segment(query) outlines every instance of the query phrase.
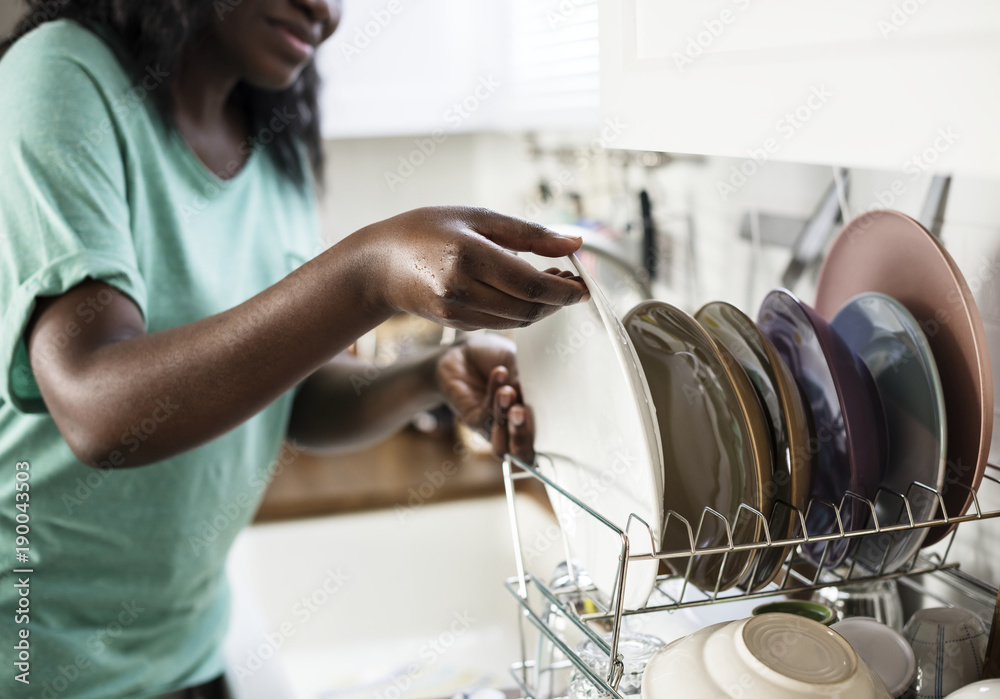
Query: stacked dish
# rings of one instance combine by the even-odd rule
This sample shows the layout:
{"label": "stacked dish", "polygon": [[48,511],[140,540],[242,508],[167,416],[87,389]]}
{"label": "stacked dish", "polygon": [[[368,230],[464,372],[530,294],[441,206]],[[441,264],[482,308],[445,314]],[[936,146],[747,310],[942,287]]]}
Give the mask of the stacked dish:
{"label": "stacked dish", "polygon": [[[705,591],[716,592],[738,585],[752,591],[765,587],[778,575],[793,546],[780,544],[731,550],[742,544],[828,535],[801,548],[817,566],[833,567],[849,561],[867,571],[889,573],[908,565],[920,547],[941,540],[948,528],[915,528],[889,535],[843,538],[841,532],[900,523],[923,522],[942,517],[935,492],[941,492],[949,518],[965,513],[982,478],[991,437],[992,383],[982,323],[966,282],[941,244],[915,221],[892,211],[872,211],[850,222],[835,240],[820,274],[815,309],[781,288],[767,295],[755,321],[723,301],[707,304],[693,316],[660,301],[641,302],[619,321],[585,271],[573,258],[562,265],[582,276],[593,294],[590,303],[569,308],[519,332],[519,361],[525,400],[534,407],[540,460],[539,465],[554,481],[630,535],[631,554],[660,552],[663,565]],[[606,526],[557,493],[550,493],[574,555],[606,594],[614,595],[622,542]],[[656,581],[656,560],[628,566],[625,606],[641,607]]]}
{"label": "stacked dish", "polygon": [[836,632],[815,621],[791,614],[769,613],[741,620],[713,625],[668,645],[649,661],[642,682],[641,699],[662,699],[679,696],[692,699],[741,696],[751,699],[796,699],[804,697],[820,697],[848,699],[890,699],[890,695],[881,679],[858,655],[847,641]]}
{"label": "stacked dish", "polygon": [[[874,210],[855,218],[839,233],[827,255],[818,280],[816,309],[822,317],[832,320],[842,306],[857,295],[874,291],[896,299],[910,314],[929,344],[940,376],[946,422],[946,472],[942,493],[948,516],[955,517],[967,511],[982,480],[992,435],[993,383],[983,324],[971,291],[958,266],[938,239],[909,217],[894,211]],[[950,532],[954,525],[933,528],[922,544],[926,546],[938,542]],[[945,514],[938,510],[935,519]]]}
{"label": "stacked dish", "polygon": [[[663,547],[667,550],[703,550],[760,540],[763,521],[742,505],[761,512],[769,509],[772,479],[770,446],[764,414],[748,377],[725,347],[719,346],[694,318],[662,302],[643,302],[625,316],[624,323],[646,377],[661,435],[684,435],[683,439],[662,440],[665,520]],[[702,590],[726,589],[738,583],[749,571],[753,556],[743,553],[667,559],[667,563],[677,574],[686,575]],[[722,516],[717,517],[705,512],[707,506]]]}

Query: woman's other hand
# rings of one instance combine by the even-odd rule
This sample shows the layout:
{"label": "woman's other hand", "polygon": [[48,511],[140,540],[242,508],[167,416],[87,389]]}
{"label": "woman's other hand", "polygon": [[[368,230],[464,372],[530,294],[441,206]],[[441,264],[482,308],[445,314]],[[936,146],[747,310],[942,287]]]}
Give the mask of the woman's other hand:
{"label": "woman's other hand", "polygon": [[465,424],[487,434],[495,454],[500,457],[510,453],[529,464],[534,461],[533,439],[534,427],[530,408],[523,404],[518,383],[514,344],[495,334],[473,336],[446,351],[437,364],[437,380],[449,403]]}

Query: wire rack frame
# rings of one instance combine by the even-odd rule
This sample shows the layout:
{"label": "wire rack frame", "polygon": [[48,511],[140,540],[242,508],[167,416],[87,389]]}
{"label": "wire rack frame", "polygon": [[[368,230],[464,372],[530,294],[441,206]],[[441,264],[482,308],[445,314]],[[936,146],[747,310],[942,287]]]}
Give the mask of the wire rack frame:
{"label": "wire rack frame", "polygon": [[[627,616],[760,598],[878,580],[911,578],[924,574],[958,568],[958,562],[947,562],[959,523],[1000,517],[1000,510],[986,510],[981,505],[978,492],[958,482],[949,486],[966,490],[971,504],[966,515],[948,515],[943,495],[931,486],[914,482],[904,494],[880,487],[873,500],[848,491],[838,503],[811,497],[804,513],[788,503],[781,503],[795,516],[801,537],[772,537],[768,519],[760,510],[742,503],[737,514],[758,519],[761,535],[747,543],[734,543],[733,524],[719,511],[705,507],[696,528],[685,517],[671,510],[665,513],[664,532],[674,522],[682,525],[689,547],[659,552],[651,526],[640,515],[630,513],[624,530],[533,467],[508,455],[502,464],[517,574],[505,583],[521,606],[522,658],[510,671],[525,697],[533,697],[527,671],[542,672],[537,662],[527,660],[523,624],[526,619],[567,658],[562,667],[574,666],[603,692],[620,699],[617,688],[624,670],[618,650],[623,617]],[[609,604],[602,606],[595,595],[596,613],[580,614],[564,600],[565,595],[596,592],[596,586],[580,586],[570,565],[568,573],[573,583],[556,591],[525,569],[515,505],[515,481],[532,478],[542,481],[551,495],[553,491],[618,536],[621,546]],[[849,565],[833,570],[824,568],[832,542],[856,543],[866,536],[896,534],[923,528],[954,525],[942,554],[914,552],[904,564],[886,573],[891,545],[886,547],[877,569],[858,573],[856,555]],[[728,556],[778,548],[792,551],[781,563],[780,582],[758,591],[722,590],[722,579]],[[624,609],[624,591],[630,562],[661,560],[676,561],[687,559],[684,575],[662,575],[657,578],[657,589],[671,602],[633,610]],[[576,654],[528,604],[528,588],[536,590],[554,612],[558,613],[612,658],[607,677],[601,677],[579,659]],[[702,556],[722,556],[715,588],[706,592],[690,584],[693,560]],[[699,548],[695,545],[707,523],[715,521],[725,533],[726,545]],[[811,535],[806,524],[815,508],[828,508],[835,530]],[[912,501],[915,493],[933,499],[941,516],[929,519],[915,518]],[[880,523],[877,506],[887,498],[896,500],[898,515],[892,523]],[[863,528],[845,528],[844,507],[867,514],[870,525]],[[630,554],[630,531],[648,537],[650,554]],[[820,560],[814,565],[798,551],[804,544],[825,544]],[[1000,488],[1000,467],[988,463],[982,485]],[[596,621],[611,622],[610,640],[606,640],[587,623]],[[681,580],[681,591],[674,597],[663,586],[669,580]],[[572,559],[569,541],[560,522],[560,533],[566,560]],[[762,556],[755,556],[749,579],[756,579]]]}

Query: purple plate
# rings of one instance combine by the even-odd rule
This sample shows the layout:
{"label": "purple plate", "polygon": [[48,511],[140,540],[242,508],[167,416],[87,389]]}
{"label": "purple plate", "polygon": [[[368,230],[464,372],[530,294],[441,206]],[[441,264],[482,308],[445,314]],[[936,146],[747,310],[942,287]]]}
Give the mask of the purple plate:
{"label": "purple plate", "polygon": [[[759,310],[758,325],[788,365],[803,395],[812,418],[812,436],[808,445],[815,461],[816,474],[806,524],[810,535],[836,533],[838,529],[833,509],[817,500],[822,499],[840,506],[844,531],[863,527],[868,513],[868,506],[856,498],[844,498],[847,491],[873,500],[882,477],[887,456],[885,419],[877,389],[869,371],[838,334],[812,309],[786,290],[778,289],[768,294]],[[849,539],[810,543],[802,548],[811,560],[828,568],[841,564],[848,553]]]}

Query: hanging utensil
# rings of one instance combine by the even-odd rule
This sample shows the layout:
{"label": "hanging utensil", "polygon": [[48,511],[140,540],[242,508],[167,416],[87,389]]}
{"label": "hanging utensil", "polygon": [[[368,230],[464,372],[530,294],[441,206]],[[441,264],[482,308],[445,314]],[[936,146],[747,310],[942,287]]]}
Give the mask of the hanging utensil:
{"label": "hanging utensil", "polygon": [[652,213],[652,204],[647,190],[643,189],[640,193],[640,202],[643,234],[642,243],[642,258],[643,266],[652,282],[656,277],[658,256],[657,233]]}
{"label": "hanging utensil", "polygon": [[940,239],[943,225],[945,211],[950,190],[951,180],[951,175],[935,175],[932,180],[927,194],[919,220],[934,236]]}
{"label": "hanging utensil", "polygon": [[849,174],[845,169],[835,173],[835,179],[826,192],[818,208],[806,223],[793,247],[791,260],[782,277],[782,284],[792,290],[807,268],[820,258],[830,237],[837,230],[837,226],[841,221],[842,203],[841,190],[845,199],[849,184]]}

